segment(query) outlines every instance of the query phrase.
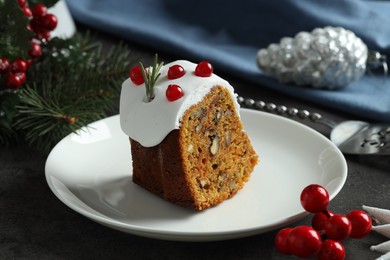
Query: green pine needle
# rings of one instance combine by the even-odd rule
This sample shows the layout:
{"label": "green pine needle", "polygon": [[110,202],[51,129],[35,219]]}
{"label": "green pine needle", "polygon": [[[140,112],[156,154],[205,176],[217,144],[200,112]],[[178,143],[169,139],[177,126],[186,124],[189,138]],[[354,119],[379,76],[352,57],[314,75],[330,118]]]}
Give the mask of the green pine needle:
{"label": "green pine needle", "polygon": [[146,102],[151,102],[154,98],[154,88],[155,84],[160,76],[161,75],[160,70],[164,63],[165,62],[158,63],[158,54],[155,54],[154,58],[154,62],[152,67],[150,71],[150,69],[148,69],[148,74],[146,75],[144,66],[143,66],[142,62],[139,63],[141,70],[141,72],[145,82],[146,94]]}
{"label": "green pine needle", "polygon": [[[122,44],[113,47],[107,54],[103,54],[101,44],[91,39],[88,33],[83,36],[77,34],[72,38],[65,40],[55,38],[42,45],[43,55],[34,61],[31,67],[27,70],[25,83],[16,91],[8,89],[4,80],[4,74],[0,74],[0,146],[9,145],[21,142],[26,142],[39,149],[47,151],[65,136],[92,122],[118,112],[120,89],[122,83],[128,76],[129,68],[135,64],[137,57],[131,58],[129,48]],[[27,29],[28,20],[16,0],[0,0],[0,56],[12,61],[17,58],[27,59],[31,43],[32,32]],[[42,3],[49,7],[55,4],[58,0],[28,0],[29,6],[33,6],[37,3]],[[157,81],[158,76],[151,72]]]}
{"label": "green pine needle", "polygon": [[[28,71],[26,84],[21,87],[12,105],[4,106],[10,97],[5,95],[0,95],[0,111],[4,111],[6,115],[11,115],[7,131],[0,123],[0,144],[7,144],[9,138],[15,137],[21,138],[32,146],[40,150],[47,151],[65,136],[90,123],[105,117],[118,111],[119,104],[120,86],[128,75],[129,68],[136,62],[136,58],[130,58],[130,52],[127,46],[120,44],[109,50],[107,54],[103,55],[101,45],[91,40],[88,34],[84,36],[77,35],[67,40],[53,39],[45,46],[42,58],[32,65]],[[12,131],[18,135],[11,135]]]}

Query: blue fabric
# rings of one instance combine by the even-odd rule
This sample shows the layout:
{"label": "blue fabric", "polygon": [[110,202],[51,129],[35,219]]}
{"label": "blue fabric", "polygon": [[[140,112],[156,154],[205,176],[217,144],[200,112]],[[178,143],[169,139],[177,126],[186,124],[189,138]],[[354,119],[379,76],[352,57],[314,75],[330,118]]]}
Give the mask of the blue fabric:
{"label": "blue fabric", "polygon": [[[368,45],[369,49],[376,50],[390,57],[390,2],[382,1],[332,0],[243,0],[237,1],[215,0],[201,0],[193,1],[170,0],[66,0],[69,8],[76,21],[86,25],[106,31],[128,40],[135,41],[160,51],[169,52],[180,58],[196,61],[208,59],[218,71],[224,71],[253,82],[258,83],[258,87],[268,87],[287,94],[332,108],[369,118],[374,121],[390,121],[390,78],[379,75],[372,76],[368,73],[361,79],[339,90],[321,90],[282,84],[262,73],[256,65],[256,54],[258,49],[267,47],[272,42],[278,43],[283,36],[292,36],[301,31],[310,31],[317,27],[334,26],[341,26],[354,32]],[[236,86],[238,94],[240,86]]]}

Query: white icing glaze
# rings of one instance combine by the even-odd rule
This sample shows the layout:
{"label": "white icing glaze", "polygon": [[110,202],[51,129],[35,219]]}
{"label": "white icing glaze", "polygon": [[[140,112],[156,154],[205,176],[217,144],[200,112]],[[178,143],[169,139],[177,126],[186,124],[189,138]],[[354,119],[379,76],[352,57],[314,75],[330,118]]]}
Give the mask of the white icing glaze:
{"label": "white icing glaze", "polygon": [[[123,82],[120,100],[120,121],[122,130],[130,137],[134,140],[138,141],[143,147],[151,147],[159,144],[171,131],[180,127],[180,120],[186,110],[196,103],[200,102],[203,98],[214,86],[219,85],[227,88],[231,94],[235,103],[236,111],[239,111],[239,105],[236,100],[236,95],[232,86],[225,80],[214,74],[209,77],[200,77],[195,75],[194,72],[197,64],[188,61],[180,60],[165,65],[160,69],[161,75],[156,84],[154,89],[155,97],[151,102],[144,102],[146,94],[145,85],[135,85],[129,78]],[[172,102],[168,101],[166,97],[166,88],[171,84],[176,84],[180,86],[184,92],[184,96],[177,100]],[[185,71],[185,75],[177,79],[169,80],[167,77],[168,68],[176,64],[181,65]]]}

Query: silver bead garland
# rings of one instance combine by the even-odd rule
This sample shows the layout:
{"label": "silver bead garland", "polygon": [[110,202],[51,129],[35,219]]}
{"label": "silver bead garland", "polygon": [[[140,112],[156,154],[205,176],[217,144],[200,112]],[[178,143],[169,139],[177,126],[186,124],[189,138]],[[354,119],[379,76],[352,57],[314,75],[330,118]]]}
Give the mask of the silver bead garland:
{"label": "silver bead garland", "polygon": [[294,117],[297,116],[302,119],[308,119],[313,122],[317,122],[321,120],[322,118],[321,114],[315,113],[310,113],[309,111],[305,110],[297,110],[299,109],[293,107],[289,108],[283,105],[277,105],[273,103],[264,103],[266,102],[260,100],[256,101],[253,99],[249,98],[245,98],[241,96],[238,96],[237,99],[239,105],[244,107],[272,113],[275,113],[281,115],[285,115],[290,117]]}
{"label": "silver bead garland", "polygon": [[332,89],[346,86],[351,82],[359,79],[366,72],[368,53],[368,49],[361,39],[356,36],[353,32],[340,27],[326,27],[324,28],[317,28],[310,32],[299,32],[294,38],[286,37],[282,38],[279,44],[270,44],[267,48],[259,50],[257,54],[257,62],[260,69],[270,76],[274,77],[283,83],[294,83],[297,85],[304,85],[316,88],[328,88]]}

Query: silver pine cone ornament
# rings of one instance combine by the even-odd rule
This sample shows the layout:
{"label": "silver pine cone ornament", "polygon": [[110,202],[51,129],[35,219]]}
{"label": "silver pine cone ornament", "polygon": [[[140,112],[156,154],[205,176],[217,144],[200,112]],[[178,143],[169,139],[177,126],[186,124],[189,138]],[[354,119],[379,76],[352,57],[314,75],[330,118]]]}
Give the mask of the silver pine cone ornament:
{"label": "silver pine cone ornament", "polygon": [[274,77],[283,83],[294,83],[297,85],[305,85],[317,88],[326,88],[333,89],[343,87],[347,85],[351,82],[359,79],[366,71],[368,55],[369,51],[363,41],[350,31],[340,27],[326,27],[324,28],[317,28],[310,32],[299,32],[294,38],[286,37],[282,38],[279,44],[272,43],[265,49],[260,49],[257,54],[257,62],[259,67],[268,75]]}

